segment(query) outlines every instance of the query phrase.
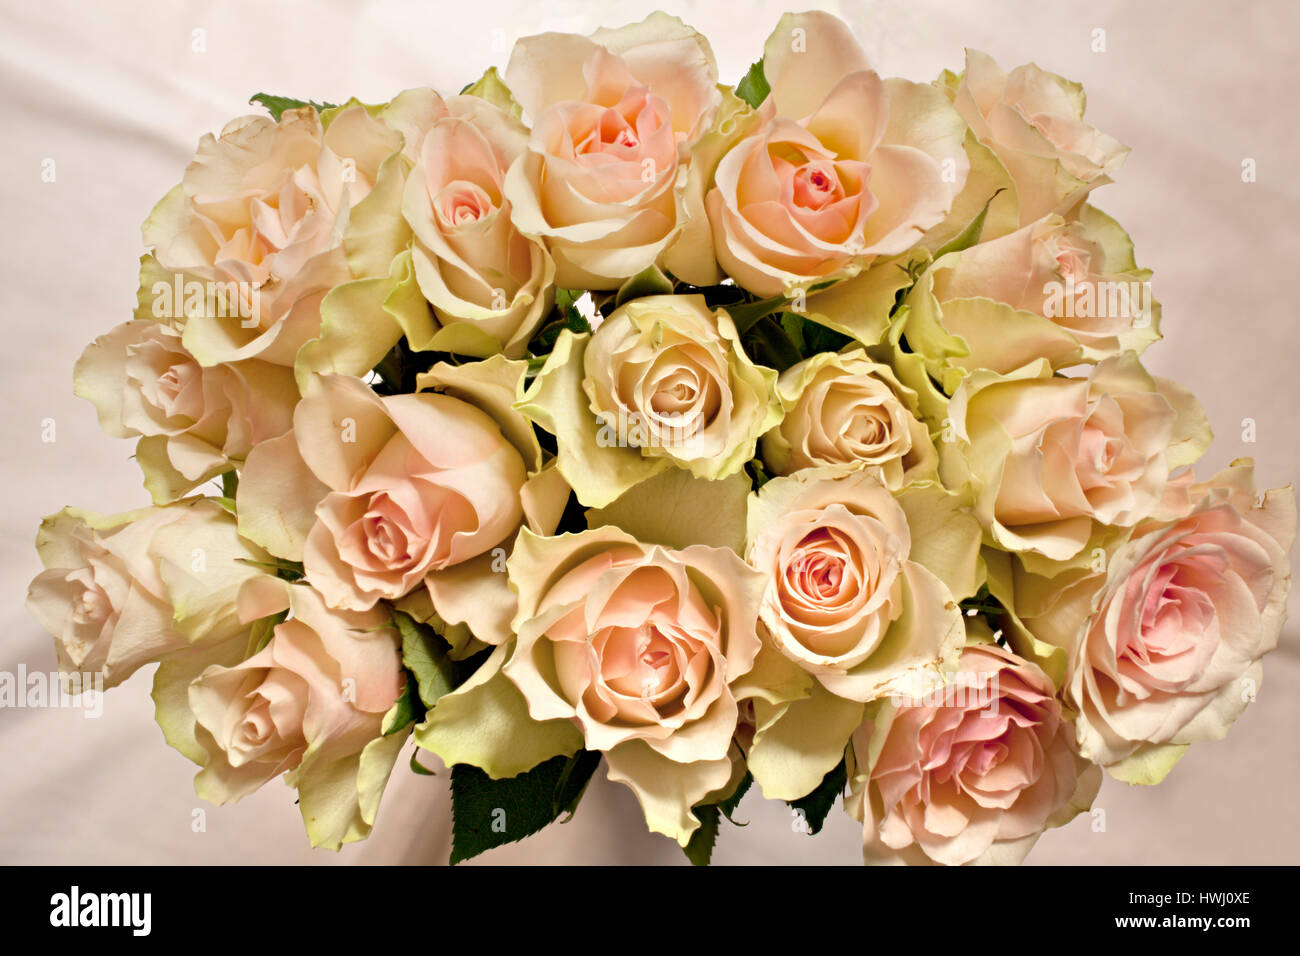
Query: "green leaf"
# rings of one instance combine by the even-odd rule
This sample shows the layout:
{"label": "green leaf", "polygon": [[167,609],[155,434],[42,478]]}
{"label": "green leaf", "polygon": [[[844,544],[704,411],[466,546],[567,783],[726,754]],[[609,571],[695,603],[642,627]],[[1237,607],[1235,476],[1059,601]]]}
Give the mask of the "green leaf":
{"label": "green leaf", "polygon": [[450,659],[448,646],[432,627],[419,622],[404,612],[394,610],[394,623],[400,633],[402,642],[402,662],[414,677],[419,699],[426,709],[433,708],[441,697],[454,689],[458,682],[455,662]]}
{"label": "green leaf", "polygon": [[673,293],[674,285],[657,266],[651,265],[641,272],[627,279],[619,289],[615,298],[615,309],[633,299],[655,295],[664,295]]}
{"label": "green leaf", "polygon": [[990,198],[981,211],[960,233],[935,252],[933,259],[937,259],[948,253],[963,250],[976,244],[979,240],[990,207],[993,201],[1003,189],[998,189]]}
{"label": "green leaf", "polygon": [[239,481],[239,477],[237,471],[233,470],[226,472],[221,475],[222,496],[233,501],[236,497]]}
{"label": "green leaf", "polygon": [[523,838],[539,831],[564,814],[574,811],[601,758],[599,752],[580,750],[571,757],[557,756],[516,777],[494,780],[481,770],[468,764],[456,764],[452,770],[451,781],[453,818],[450,863],[454,865],[488,850]]}
{"label": "green leaf", "polygon": [[718,805],[705,805],[693,808],[693,813],[700,821],[700,826],[692,834],[683,851],[692,864],[696,866],[708,866],[711,861],[711,855],[714,848],[719,830],[721,814]]}
{"label": "green leaf", "polygon": [[419,754],[418,746],[413,752],[410,759],[410,769],[415,773],[419,775],[432,776],[436,776],[436,772],[429,769],[419,762],[418,758]]}
{"label": "green leaf", "polygon": [[266,108],[274,120],[278,123],[283,113],[287,110],[310,106],[320,112],[324,110],[337,108],[336,104],[325,102],[304,101],[288,97],[264,93],[257,93],[251,97],[249,102],[259,104]]}
{"label": "green leaf", "polygon": [[276,626],[286,620],[288,611],[280,612],[254,621],[250,628],[249,639],[250,656],[265,648],[272,638]]}
{"label": "green leaf", "polygon": [[383,736],[392,735],[423,719],[426,710],[417,693],[417,681],[408,670],[402,690],[392,708],[385,714],[382,729]]}
{"label": "green leaf", "polygon": [[778,371],[784,371],[801,360],[800,350],[774,316],[767,315],[752,325],[742,339],[747,351],[758,364],[765,365]]}
{"label": "green leaf", "polygon": [[810,834],[818,833],[835,802],[842,794],[847,781],[847,772],[845,763],[842,759],[839,764],[824,777],[822,783],[810,793],[803,797],[787,803],[794,809],[801,811],[808,825]]}
{"label": "green leaf", "polygon": [[732,319],[738,333],[742,335],[761,319],[772,313],[783,309],[790,302],[784,294],[768,298],[724,307]]}
{"label": "green leaf", "polygon": [[745,76],[737,85],[735,89],[735,94],[752,107],[758,108],[770,93],[770,85],[766,78],[762,58],[752,64]]}
{"label": "green leaf", "polygon": [[556,310],[558,317],[545,325],[534,337],[529,347],[530,354],[540,357],[552,351],[560,333],[566,329],[575,333],[590,333],[592,330],[587,320],[576,307],[575,303],[584,294],[583,290],[558,289],[556,293]]}
{"label": "green leaf", "polygon": [[260,568],[286,581],[293,582],[301,580],[305,575],[305,571],[301,562],[296,562],[275,558],[269,561],[262,561],[246,558],[235,558],[236,562]]}
{"label": "green leaf", "polygon": [[735,825],[735,821],[731,819],[741,800],[753,782],[752,777],[747,771],[733,793],[725,799],[715,804],[704,804],[695,806],[692,811],[702,824],[692,835],[684,850],[687,857],[694,866],[709,866],[719,831],[721,818],[725,817]]}

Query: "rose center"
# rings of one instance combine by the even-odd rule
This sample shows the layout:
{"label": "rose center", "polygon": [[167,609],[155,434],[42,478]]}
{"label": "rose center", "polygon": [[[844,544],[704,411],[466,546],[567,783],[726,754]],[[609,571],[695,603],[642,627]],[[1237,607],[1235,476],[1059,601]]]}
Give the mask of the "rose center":
{"label": "rose center", "polygon": [[806,163],[795,172],[793,197],[795,204],[803,208],[816,211],[821,209],[833,202],[844,197],[844,191],[833,165],[824,160],[814,160]]}

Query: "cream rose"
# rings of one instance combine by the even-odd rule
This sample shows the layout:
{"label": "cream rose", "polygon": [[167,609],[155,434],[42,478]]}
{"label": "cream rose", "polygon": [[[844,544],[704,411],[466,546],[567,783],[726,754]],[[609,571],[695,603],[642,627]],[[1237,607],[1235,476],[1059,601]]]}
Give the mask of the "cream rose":
{"label": "cream rose", "polygon": [[330,610],[310,588],[300,585],[289,588],[290,618],[276,625],[269,643],[239,663],[208,665],[187,684],[187,709],[160,707],[159,720],[170,740],[192,739],[191,755],[202,766],[194,781],[199,797],[219,805],[239,800],[282,773],[299,792],[299,803],[312,845],[335,849],[369,834],[384,786],[406,735],[383,736],[383,721],[402,689],[403,679],[398,637],[388,614],[377,609],[362,613]]}
{"label": "cream rose", "polygon": [[691,144],[709,129],[720,102],[715,61],[707,40],[676,18],[657,12],[638,24],[596,31],[590,38],[552,33],[524,38],[516,44],[506,71],[506,83],[534,124],[525,154],[510,168],[504,188],[521,231],[544,238],[556,262],[556,283],[562,287],[611,289],[656,263],[680,230],[678,210]]}
{"label": "cream rose", "polygon": [[243,632],[234,604],[244,582],[264,575],[246,561],[269,561],[268,554],[238,536],[234,516],[210,499],[188,499],[172,505],[107,516],[67,508],[42,520],[36,546],[45,569],[32,581],[26,602],[30,612],[52,635],[61,672],[103,673],[106,688],[120,684],[141,666],[224,641]]}
{"label": "cream rose", "polygon": [[570,719],[581,732],[586,748],[604,752],[611,779],[627,784],[638,796],[651,829],[686,843],[699,824],[690,808],[732,779],[732,763],[728,756],[738,719],[738,705],[730,686],[750,670],[760,644],[754,625],[763,578],[728,549],[693,546],[678,551],[640,543],[620,530],[609,527],[547,539],[523,532],[508,565],[511,583],[518,590],[517,645],[503,671],[523,694],[533,720]]}
{"label": "cream rose", "polygon": [[768,580],[759,613],[764,629],[780,652],[841,698],[863,702],[881,697],[922,673],[939,674],[951,668],[964,634],[957,605],[947,586],[931,571],[911,559],[912,540],[905,512],[876,476],[861,471],[835,477],[824,471],[770,480],[751,500],[747,558]]}
{"label": "cream rose", "polygon": [[529,133],[515,117],[480,96],[464,95],[444,100],[431,90],[411,90],[398,95],[383,112],[385,121],[403,131],[407,154],[415,163],[405,182],[401,212],[413,232],[412,261],[419,288],[433,307],[439,329],[429,341],[412,342],[413,346],[482,357],[502,352],[513,358],[521,357],[531,336],[551,306],[555,265],[542,243],[524,236],[511,220],[512,206],[503,194],[506,169],[524,152]]}
{"label": "cream rose", "polygon": [[[251,115],[230,122],[218,137],[205,136],[182,181],[158,203],[143,228],[144,242],[154,249],[142,267],[142,317],[151,317],[182,329],[186,348],[204,365],[254,358],[293,367],[300,346],[321,334],[321,302],[330,290],[355,278],[345,243],[353,213],[377,182],[382,162],[401,147],[401,136],[359,106],[348,106],[331,115],[327,124],[311,107],[285,111],[279,122]],[[187,288],[193,282],[202,302],[194,300]]]}
{"label": "cream rose", "polygon": [[915,245],[926,231],[944,221],[964,183],[970,165],[962,145],[966,126],[937,88],[896,79],[882,80],[868,65],[865,55],[845,24],[828,14],[813,13],[785,15],[765,46],[764,69],[772,91],[760,108],[762,124],[723,155],[706,202],[717,262],[739,285],[760,296],[788,294],[821,281],[857,274],[878,256],[898,255]]}
{"label": "cream rose", "polygon": [[558,466],[584,505],[604,507],[633,485],[673,465],[702,478],[720,478],[738,472],[754,454],[759,437],[781,419],[775,395],[776,371],[752,363],[744,352],[734,323],[724,310],[710,311],[701,295],[662,295],[634,299],[613,312],[592,335],[563,332],[547,362],[519,405],[524,414],[558,437]]}
{"label": "cream rose", "polygon": [[1027,63],[1007,73],[988,55],[967,49],[965,71],[959,78],[948,74],[944,79],[955,106],[980,141],[991,149],[1012,177],[1018,195],[1021,226],[1052,213],[1067,214],[1094,188],[1109,182],[1128,154],[1128,147],[1084,122],[1085,96],[1081,86]]}
{"label": "cream rose", "polygon": [[1054,561],[1070,561],[1084,552],[1098,526],[1130,527],[1155,511],[1171,469],[1194,459],[1199,452],[1184,453],[1189,433],[1209,439],[1203,412],[1188,393],[1171,383],[1153,379],[1130,352],[1093,366],[1085,378],[1056,377],[1045,359],[1006,375],[977,370],[964,380],[951,399],[941,450],[941,471],[945,485],[956,488],[969,484],[975,497],[974,513],[999,548],[1021,554],[1025,561],[1036,555]]}
{"label": "cream rose", "polygon": [[1035,637],[1067,651],[1066,702],[1078,711],[1078,740],[1083,754],[1129,782],[1156,783],[1191,743],[1222,738],[1259,689],[1262,656],[1277,647],[1290,587],[1290,551],[1296,528],[1294,495],[1289,488],[1269,491],[1256,503],[1252,463],[1243,459],[1207,483],[1176,486],[1170,498],[1181,500],[1172,519],[1143,521],[1109,559],[1106,570],[1063,584],[1022,575],[1016,580],[1016,608]]}
{"label": "cream rose", "polygon": [[290,369],[253,359],[237,363],[201,366],[183,346],[180,334],[163,324],[137,320],[122,324],[94,341],[83,353],[74,370],[75,392],[95,404],[102,428],[115,437],[138,437],[136,459],[145,473],[145,485],[158,504],[172,502],[204,482],[239,465],[256,443],[282,434],[291,426],[293,409],[299,395]]}
{"label": "cream rose", "polygon": [[819,353],[782,372],[776,389],[785,415],[778,426],[764,435],[761,444],[763,461],[774,474],[785,475],[804,468],[827,467],[842,469],[878,468],[886,485],[895,490],[908,481],[936,477],[938,456],[926,426],[917,418],[916,394],[899,381],[889,366],[873,362],[861,348],[844,353]]}
{"label": "cream rose", "polygon": [[909,330],[931,321],[964,341],[967,354],[950,357],[951,365],[967,369],[984,368],[1004,373],[1043,356],[1060,368],[1080,358],[1095,362],[1123,351],[1140,352],[1159,337],[1160,306],[1150,295],[1150,271],[1137,268],[1130,240],[1115,221],[1086,204],[1078,210],[1078,220],[1069,222],[1053,214],[1009,234],[939,258],[907,295]]}
{"label": "cream rose", "polygon": [[994,644],[971,644],[964,649],[957,674],[946,688],[932,695],[888,701],[853,737],[857,771],[845,809],[864,824],[864,861],[870,864],[1013,864],[1021,862],[1045,828],[1061,825],[1092,804],[1101,775],[1075,752],[1071,730],[1048,678],[1039,668]]}

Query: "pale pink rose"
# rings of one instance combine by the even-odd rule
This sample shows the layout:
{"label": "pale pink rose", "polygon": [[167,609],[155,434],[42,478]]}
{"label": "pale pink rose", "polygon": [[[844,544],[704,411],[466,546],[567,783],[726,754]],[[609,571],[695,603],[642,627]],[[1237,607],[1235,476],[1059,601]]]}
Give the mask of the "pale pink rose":
{"label": "pale pink rose", "polygon": [[[523,356],[529,339],[552,304],[554,264],[541,242],[524,236],[511,220],[512,208],[504,193],[505,170],[524,152],[529,135],[525,127],[511,115],[479,96],[463,95],[444,100],[432,90],[410,90],[399,95],[384,111],[384,121],[403,130],[407,153],[415,163],[406,180],[402,214],[413,232],[412,259],[420,289],[433,307],[439,328],[458,326],[462,336],[442,350],[484,357],[501,351],[514,359]],[[431,343],[414,343],[415,348],[439,348],[437,334]]]}
{"label": "pale pink rose", "polygon": [[1073,733],[1047,676],[1036,666],[995,644],[970,644],[964,649],[957,673],[943,690],[888,702],[853,737],[858,773],[846,809],[864,824],[864,860],[870,864],[1013,864],[1022,861],[1045,828],[1061,825],[1092,804],[1101,775],[1074,750]]}
{"label": "pale pink rose", "polygon": [[773,474],[786,475],[804,468],[825,467],[846,470],[878,468],[886,485],[895,490],[908,481],[936,477],[938,456],[926,426],[919,419],[915,392],[903,385],[889,366],[873,362],[862,349],[844,353],[819,353],[785,370],[778,381],[777,390],[785,414],[779,425],[764,435],[761,446],[763,460]]}
{"label": "pale pink rose", "polygon": [[652,828],[686,841],[698,824],[689,808],[730,780],[733,766],[728,756],[739,710],[731,685],[751,670],[760,643],[754,626],[763,578],[729,549],[694,546],[679,551],[641,543],[613,527],[545,539],[523,531],[508,564],[511,584],[518,592],[517,645],[504,670],[525,698],[535,720],[570,719],[582,733],[586,749],[604,751],[612,779],[628,784],[637,794]]}
{"label": "pale pink rose", "polygon": [[1275,648],[1286,616],[1286,599],[1290,589],[1290,551],[1296,528],[1294,495],[1289,488],[1270,491],[1256,502],[1252,463],[1241,460],[1208,482],[1177,487],[1170,498],[1182,499],[1172,519],[1143,521],[1110,558],[1106,570],[1063,585],[1026,578],[1016,584],[1016,605],[1034,636],[1067,650],[1066,702],[1079,711],[1078,738],[1082,753],[1103,766],[1154,750],[1152,745],[1182,745],[1222,738],[1259,688],[1262,656]]}
{"label": "pale pink rose", "polygon": [[1135,266],[1131,241],[1115,221],[1086,204],[1078,212],[1079,219],[1068,222],[1054,213],[1009,234],[939,259],[921,283],[928,284],[940,308],[944,329],[965,339],[971,354],[952,360],[963,367],[1009,371],[1031,357],[1055,354],[1059,360],[1069,359],[1070,338],[1049,340],[1019,316],[989,312],[984,304],[964,301],[982,297],[1049,320],[1077,343],[1085,359],[1098,360],[1125,350],[1140,351],[1159,337],[1160,306],[1150,295],[1150,271]]}
{"label": "pale pink rose", "polygon": [[526,233],[544,238],[557,263],[556,283],[561,286],[608,290],[656,263],[679,231],[678,208],[691,144],[709,128],[720,102],[716,67],[708,41],[676,18],[657,12],[638,24],[596,31],[590,38],[553,33],[524,38],[515,45],[506,73],[508,86],[534,124],[526,153],[510,168],[505,187],[517,225]]}
{"label": "pale pink rose", "polygon": [[[354,278],[344,244],[352,212],[374,187],[382,162],[401,147],[401,136],[357,105],[342,109],[326,126],[313,108],[286,110],[278,122],[259,116],[242,117],[227,124],[219,137],[205,136],[181,183],[159,202],[144,225],[143,236],[156,262],[143,268],[141,295],[152,316],[182,329],[186,348],[205,365],[254,358],[292,367],[299,347],[321,333],[320,301],[334,287]],[[194,303],[184,288],[186,283],[197,282],[207,301]]]}
{"label": "pale pink rose", "polygon": [[[396,599],[414,590],[429,575],[483,554],[512,535],[522,519],[521,491],[528,471],[520,453],[502,433],[501,426],[482,410],[451,395],[429,392],[379,397],[357,378],[324,375],[319,391],[303,399],[295,412],[292,444],[315,480],[298,494],[317,503],[301,555],[307,578],[332,607],[364,611],[383,599]],[[254,477],[265,481],[279,458],[275,458]],[[263,489],[241,488],[241,502],[262,493]]]}
{"label": "pale pink rose", "polygon": [[1129,148],[1084,122],[1085,96],[1081,86],[1031,64],[1019,66],[1007,74],[988,55],[967,49],[965,73],[950,82],[954,104],[981,143],[989,146],[1011,175],[1016,187],[1022,226],[1051,213],[1067,214],[1095,187],[1108,183],[1127,155]]}
{"label": "pale pink rose", "polygon": [[165,325],[137,319],[123,324],[95,340],[83,353],[75,368],[75,393],[95,404],[103,430],[116,437],[138,437],[136,459],[146,474],[146,485],[157,503],[173,501],[204,482],[241,464],[255,444],[284,433],[292,424],[293,408],[299,397],[292,370],[254,359],[202,367],[183,346],[180,334]]}
{"label": "pale pink rose", "polygon": [[904,510],[876,476],[862,471],[838,475],[824,471],[768,481],[750,505],[747,560],[767,578],[759,618],[775,648],[837,696],[854,701],[871,701],[920,676],[937,675],[950,666],[964,634],[956,603],[944,582],[911,558],[912,538]]}
{"label": "pale pink rose", "polygon": [[929,229],[943,222],[965,181],[969,166],[962,144],[966,126],[937,88],[896,79],[882,80],[867,64],[866,56],[844,23],[824,13],[786,14],[767,43],[764,65],[771,92],[760,108],[762,123],[756,132],[737,143],[720,161],[706,202],[717,262],[739,285],[760,296],[787,294],[820,281],[856,274],[878,257],[905,253]]}
{"label": "pale pink rose", "polygon": [[1149,376],[1132,353],[1124,353],[1090,368],[1086,377],[1055,376],[1045,359],[1006,375],[980,370],[965,378],[951,399],[941,450],[941,473],[947,487],[971,486],[975,496],[974,513],[999,548],[1058,561],[1072,560],[1084,550],[1098,526],[1130,527],[1155,511],[1172,466],[1168,450],[1190,421],[1204,421],[1204,415],[1187,392]]}
{"label": "pale pink rose", "polygon": [[[188,685],[188,703],[194,724],[194,738],[205,758],[195,780],[197,795],[218,805],[238,800],[285,772],[291,785],[299,789],[301,808],[313,845],[334,847],[365,836],[373,819],[373,805],[363,791],[376,786],[381,792],[397,751],[383,739],[383,718],[401,692],[404,679],[399,650],[400,642],[389,615],[377,609],[362,613],[329,610],[311,589],[301,585],[291,587],[291,617],[275,626],[270,642],[240,664],[209,666]],[[177,715],[159,713],[166,729]]]}
{"label": "pale pink rose", "polygon": [[248,579],[263,576],[257,568],[242,561],[268,561],[270,555],[238,536],[234,516],[209,499],[189,499],[172,504],[107,517],[69,508],[43,519],[36,544],[45,570],[32,581],[26,602],[30,612],[53,637],[61,672],[103,673],[106,688],[118,685],[143,665],[227,640],[245,630],[235,610],[236,595]]}

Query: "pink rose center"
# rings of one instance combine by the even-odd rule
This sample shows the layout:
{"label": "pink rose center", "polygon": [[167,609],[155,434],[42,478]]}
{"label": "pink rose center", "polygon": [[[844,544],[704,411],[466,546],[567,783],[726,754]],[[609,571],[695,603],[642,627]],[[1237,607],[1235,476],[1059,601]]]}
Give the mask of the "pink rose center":
{"label": "pink rose center", "polygon": [[1134,575],[1129,584],[1130,594],[1146,586],[1135,609],[1139,615],[1136,627],[1130,628],[1116,646],[1117,665],[1124,689],[1144,699],[1151,690],[1176,692],[1200,677],[1213,654],[1217,643],[1214,633],[1216,610],[1211,593],[1225,578],[1228,565],[1224,555],[1181,547],[1150,572]]}
{"label": "pink rose center", "polygon": [[785,570],[787,589],[817,606],[836,606],[855,599],[858,588],[864,586],[869,592],[874,586],[874,580],[861,581],[851,556],[855,550],[852,543],[836,528],[819,528],[802,539]]}
{"label": "pink rose center", "polygon": [[844,198],[845,192],[833,164],[825,159],[808,161],[795,172],[793,180],[793,201],[801,208],[816,211],[820,210],[832,203]]}
{"label": "pink rose center", "polygon": [[461,180],[450,183],[440,191],[434,202],[435,211],[440,225],[445,228],[452,229],[481,221],[495,211],[496,207],[488,193],[480,186],[474,183]]}

